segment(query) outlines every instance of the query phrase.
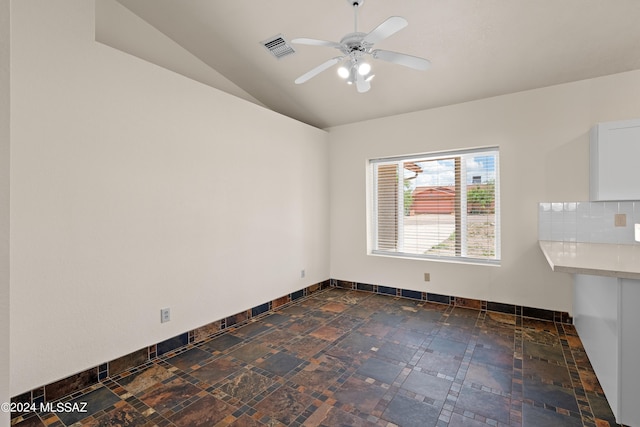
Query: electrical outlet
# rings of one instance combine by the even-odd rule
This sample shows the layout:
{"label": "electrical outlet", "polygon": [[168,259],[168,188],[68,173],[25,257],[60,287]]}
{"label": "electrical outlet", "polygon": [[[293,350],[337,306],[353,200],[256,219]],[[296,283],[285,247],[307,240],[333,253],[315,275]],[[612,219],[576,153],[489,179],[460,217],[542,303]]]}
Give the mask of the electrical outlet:
{"label": "electrical outlet", "polygon": [[614,217],[614,223],[615,227],[626,227],[626,214],[615,214]]}
{"label": "electrical outlet", "polygon": [[170,309],[168,308],[164,308],[162,309],[161,310],[161,323],[165,323],[170,321]]}
{"label": "electrical outlet", "polygon": [[430,273],[424,273],[424,280],[425,282],[429,282],[430,280]]}
{"label": "electrical outlet", "polygon": [[306,274],[305,269],[302,269],[300,272],[300,278],[305,278]]}

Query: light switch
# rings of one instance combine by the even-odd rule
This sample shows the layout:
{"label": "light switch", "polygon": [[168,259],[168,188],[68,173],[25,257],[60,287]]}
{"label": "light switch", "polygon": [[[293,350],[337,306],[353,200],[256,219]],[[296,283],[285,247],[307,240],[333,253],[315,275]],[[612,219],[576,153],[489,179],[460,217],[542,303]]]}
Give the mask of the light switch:
{"label": "light switch", "polygon": [[635,241],[640,242],[640,224],[635,224]]}

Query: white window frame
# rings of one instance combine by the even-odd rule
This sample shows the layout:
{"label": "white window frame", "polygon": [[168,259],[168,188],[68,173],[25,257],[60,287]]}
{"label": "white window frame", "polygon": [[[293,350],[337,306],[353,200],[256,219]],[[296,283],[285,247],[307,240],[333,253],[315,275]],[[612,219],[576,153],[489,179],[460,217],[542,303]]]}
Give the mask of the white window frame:
{"label": "white window frame", "polygon": [[[499,147],[493,146],[468,149],[426,153],[372,159],[368,160],[367,205],[367,217],[368,239],[367,250],[369,255],[396,257],[451,262],[493,265],[499,266],[501,261],[500,206],[500,186]],[[460,190],[460,212],[461,242],[461,249],[460,254],[454,256],[410,253],[402,250],[404,246],[402,229],[404,222],[403,185],[397,185],[398,191],[397,216],[403,220],[398,220],[396,230],[398,242],[395,250],[378,249],[378,197],[376,193],[378,184],[378,165],[397,163],[402,172],[402,162],[413,161],[425,161],[449,159],[453,157],[460,157],[465,158],[481,154],[495,155],[495,172],[494,189],[495,193],[494,206],[495,211],[494,248],[495,258],[483,258],[471,256],[467,253],[467,190],[467,183],[465,178],[459,180]],[[466,161],[460,161],[460,177],[466,177]]]}

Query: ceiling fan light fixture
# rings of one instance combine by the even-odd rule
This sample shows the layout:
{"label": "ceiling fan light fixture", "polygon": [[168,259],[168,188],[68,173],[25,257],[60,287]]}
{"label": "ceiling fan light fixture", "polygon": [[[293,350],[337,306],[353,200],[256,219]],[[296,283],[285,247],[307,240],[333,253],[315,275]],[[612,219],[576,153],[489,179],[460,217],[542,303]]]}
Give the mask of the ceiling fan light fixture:
{"label": "ceiling fan light fixture", "polygon": [[375,76],[376,75],[372,74],[367,77],[365,79],[366,82],[370,82]]}
{"label": "ceiling fan light fixture", "polygon": [[350,74],[350,73],[349,69],[344,66],[342,66],[338,68],[337,72],[338,74],[341,78],[345,79],[349,78]]}
{"label": "ceiling fan light fixture", "polygon": [[349,74],[347,80],[347,84],[351,85],[355,83],[356,81],[357,76],[357,72],[356,68],[352,66],[350,70],[349,69]]}
{"label": "ceiling fan light fixture", "polygon": [[358,72],[360,75],[365,76],[370,73],[371,69],[371,65],[369,63],[365,62],[361,62],[358,66]]}

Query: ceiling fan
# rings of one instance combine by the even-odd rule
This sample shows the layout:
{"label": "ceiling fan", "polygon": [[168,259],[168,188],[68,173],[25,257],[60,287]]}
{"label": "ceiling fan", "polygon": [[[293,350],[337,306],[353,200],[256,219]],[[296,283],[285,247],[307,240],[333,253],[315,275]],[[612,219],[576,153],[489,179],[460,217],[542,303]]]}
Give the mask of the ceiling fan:
{"label": "ceiling fan", "polygon": [[363,4],[365,0],[346,0],[354,9],[354,32],[346,35],[338,43],[329,41],[306,38],[297,38],[292,40],[292,43],[316,46],[334,47],[343,54],[328,60],[294,80],[296,84],[301,84],[336,64],[343,61],[343,65],[337,70],[340,77],[346,79],[348,84],[355,84],[359,93],[367,92],[371,87],[370,81],[374,76],[371,72],[371,66],[365,60],[367,54],[374,58],[405,66],[417,70],[426,70],[431,64],[429,60],[423,58],[387,50],[373,49],[374,44],[383,40],[399,31],[408,25],[408,21],[404,17],[394,16],[388,18],[369,33],[358,32],[357,11],[359,6]]}

